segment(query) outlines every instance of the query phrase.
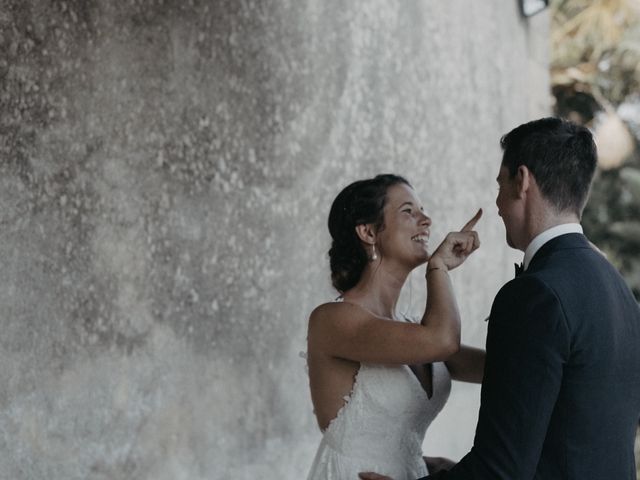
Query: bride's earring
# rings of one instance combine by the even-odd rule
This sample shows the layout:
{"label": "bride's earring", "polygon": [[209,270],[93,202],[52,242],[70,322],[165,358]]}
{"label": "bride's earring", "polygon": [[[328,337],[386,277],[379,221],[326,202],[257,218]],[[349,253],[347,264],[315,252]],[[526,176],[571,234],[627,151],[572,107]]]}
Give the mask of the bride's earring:
{"label": "bride's earring", "polygon": [[372,252],[370,258],[371,261],[374,261],[378,259],[375,248],[375,244],[373,244],[372,247]]}

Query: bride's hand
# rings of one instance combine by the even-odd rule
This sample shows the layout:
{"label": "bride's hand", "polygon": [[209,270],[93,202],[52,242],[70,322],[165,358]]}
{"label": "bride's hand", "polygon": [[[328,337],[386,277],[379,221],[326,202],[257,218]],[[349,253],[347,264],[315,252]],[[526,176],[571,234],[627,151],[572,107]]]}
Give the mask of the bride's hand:
{"label": "bride's hand", "polygon": [[481,217],[483,212],[480,208],[477,213],[471,218],[459,232],[450,232],[438,247],[429,260],[429,264],[435,264],[441,262],[448,270],[452,270],[462,264],[471,253],[481,246],[477,232],[472,229]]}
{"label": "bride's hand", "polygon": [[455,466],[455,462],[447,458],[443,457],[423,457],[423,458],[428,469],[430,475],[437,473],[444,470],[448,471]]}
{"label": "bride's hand", "polygon": [[389,477],[372,472],[363,472],[359,473],[359,478],[363,480],[394,480],[390,477]]}

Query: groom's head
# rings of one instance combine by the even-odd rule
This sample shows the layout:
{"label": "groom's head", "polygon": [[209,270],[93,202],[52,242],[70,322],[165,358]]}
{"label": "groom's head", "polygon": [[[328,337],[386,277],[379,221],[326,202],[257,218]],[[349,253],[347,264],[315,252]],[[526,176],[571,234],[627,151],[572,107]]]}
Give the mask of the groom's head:
{"label": "groom's head", "polygon": [[542,194],[559,212],[570,211],[580,217],[588,196],[590,185],[596,168],[597,154],[592,135],[588,129],[565,120],[554,118],[544,118],[520,125],[502,137],[500,143],[504,153],[502,163],[508,170],[510,178],[516,177],[520,166],[525,166],[533,176]]}
{"label": "groom's head", "polygon": [[507,230],[507,241],[514,248],[524,249],[529,238],[523,230],[528,216],[537,215],[546,211],[559,216],[580,218],[587,199],[591,182],[596,168],[597,154],[592,135],[587,128],[556,118],[544,118],[520,125],[502,137],[500,143],[504,153],[498,180],[500,188],[496,202]]}

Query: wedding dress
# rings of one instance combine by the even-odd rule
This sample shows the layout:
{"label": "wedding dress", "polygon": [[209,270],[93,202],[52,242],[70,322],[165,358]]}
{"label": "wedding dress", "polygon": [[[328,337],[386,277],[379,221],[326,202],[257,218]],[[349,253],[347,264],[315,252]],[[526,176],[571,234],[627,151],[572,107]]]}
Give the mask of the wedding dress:
{"label": "wedding dress", "polygon": [[385,366],[362,363],[356,376],[351,393],[345,399],[345,403],[325,430],[307,480],[357,480],[359,471],[372,471],[389,476],[396,480],[414,480],[429,474],[422,457],[422,443],[428,426],[444,406],[451,390],[451,379],[445,363],[440,362],[432,364],[432,397],[430,398],[410,367],[403,365]]}

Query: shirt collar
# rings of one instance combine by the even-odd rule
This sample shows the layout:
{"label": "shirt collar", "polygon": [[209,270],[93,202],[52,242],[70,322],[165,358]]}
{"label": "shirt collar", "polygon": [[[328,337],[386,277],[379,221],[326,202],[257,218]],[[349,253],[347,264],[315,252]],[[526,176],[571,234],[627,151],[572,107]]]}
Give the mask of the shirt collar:
{"label": "shirt collar", "polygon": [[549,241],[558,236],[570,233],[578,233],[582,234],[583,230],[580,224],[576,223],[568,223],[555,226],[544,231],[535,237],[526,248],[523,263],[524,269],[527,269],[531,260],[540,248]]}

